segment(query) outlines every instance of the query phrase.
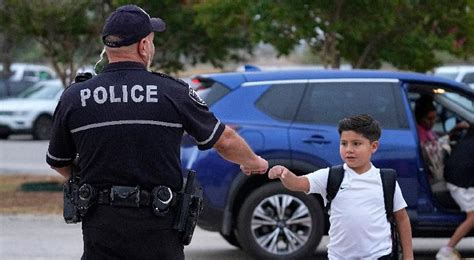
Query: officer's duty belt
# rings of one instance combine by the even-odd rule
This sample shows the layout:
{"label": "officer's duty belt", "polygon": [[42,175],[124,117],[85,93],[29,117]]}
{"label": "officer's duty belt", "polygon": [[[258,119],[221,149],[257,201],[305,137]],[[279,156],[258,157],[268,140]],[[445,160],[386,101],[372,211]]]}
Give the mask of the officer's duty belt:
{"label": "officer's duty belt", "polygon": [[107,205],[127,207],[131,207],[150,206],[152,202],[152,196],[150,192],[143,190],[138,187],[118,186],[112,186],[111,188],[99,190],[97,198],[97,204]]}

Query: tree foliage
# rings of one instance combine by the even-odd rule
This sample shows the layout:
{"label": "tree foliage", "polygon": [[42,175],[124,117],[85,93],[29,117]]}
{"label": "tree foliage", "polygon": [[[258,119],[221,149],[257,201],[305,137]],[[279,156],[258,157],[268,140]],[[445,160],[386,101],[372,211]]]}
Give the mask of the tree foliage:
{"label": "tree foliage", "polygon": [[[117,0],[104,1],[100,0],[64,0],[60,1],[50,0],[0,0],[0,25],[16,28],[5,32],[6,37],[10,39],[15,36],[27,37],[25,39],[38,41],[42,47],[45,56],[67,86],[78,67],[92,60],[96,61],[102,47],[100,35],[106,17],[119,6],[130,3],[129,1]],[[228,33],[223,38],[218,34],[208,34],[206,27],[199,23],[195,22],[197,12],[194,7],[195,1],[176,1],[172,0],[154,1],[138,0],[133,2],[146,10],[152,16],[157,16],[163,18],[167,25],[167,31],[163,33],[157,33],[155,39],[156,53],[154,61],[155,67],[166,72],[174,72],[184,69],[184,64],[193,64],[209,62],[215,66],[222,67],[228,60],[240,60],[242,49],[250,53],[252,45],[245,39],[249,36],[244,33],[232,35]]]}
{"label": "tree foliage", "polygon": [[52,65],[65,85],[69,84],[78,67],[82,65],[91,54],[98,51],[99,45],[99,41],[98,32],[100,31],[99,22],[103,20],[103,12],[104,4],[98,0],[93,1],[83,0],[64,0],[60,1],[50,0],[37,0],[33,1],[25,0],[3,0],[3,5],[1,11],[3,16],[8,17],[9,25],[17,29],[13,32],[9,31],[10,35],[18,34],[29,40],[35,40],[41,45],[45,55],[49,60]]}
{"label": "tree foliage", "polygon": [[[235,34],[226,33],[223,37],[219,32],[213,33],[208,30],[215,25],[200,24],[196,20],[199,10],[194,9],[195,1],[182,1],[168,0],[156,1],[138,0],[133,2],[145,10],[153,17],[160,17],[167,23],[167,30],[163,33],[159,33],[155,34],[155,42],[156,52],[154,61],[154,65],[160,69],[169,72],[175,72],[184,69],[184,64],[210,63],[217,67],[222,67],[228,60],[240,60],[241,56],[237,53],[242,50],[249,52],[252,46],[247,40],[248,35],[243,33]],[[112,1],[114,8],[129,3],[125,0]],[[200,16],[213,16],[215,13],[207,13]],[[226,14],[232,16],[234,12],[229,12]]]}
{"label": "tree foliage", "polygon": [[[307,1],[297,0],[267,0],[253,1],[249,0],[229,1],[209,0],[197,5],[196,9],[200,11],[196,20],[207,29],[207,34],[214,35],[221,33],[221,37],[226,37],[228,32],[248,32],[250,37],[246,38],[253,44],[261,41],[272,44],[280,55],[287,55],[298,45],[304,42],[309,46],[314,54],[319,55],[323,63],[328,67],[339,67],[341,59],[347,60],[356,68],[379,68],[383,62],[387,62],[401,69],[421,71],[429,70],[440,63],[435,54],[438,51],[445,51],[460,57],[472,56],[474,44],[472,2],[464,0],[417,1],[409,0],[386,1],[358,0],[351,1],[343,0],[326,1],[322,0]],[[236,2],[246,8],[235,8]]]}
{"label": "tree foliage", "polygon": [[[436,53],[443,52],[466,58],[474,54],[474,24],[472,0],[431,1],[409,0],[384,1],[378,0],[316,0],[310,1],[290,0],[167,0],[157,1],[137,0],[133,2],[142,7],[152,16],[162,17],[167,24],[167,31],[155,35],[156,54],[154,64],[157,68],[166,72],[174,72],[184,69],[184,64],[194,64],[207,62],[219,67],[231,60],[238,61],[252,53],[252,49],[261,42],[268,43],[274,46],[279,55],[288,55],[297,46],[304,44],[328,67],[339,67],[341,60],[349,61],[354,68],[379,68],[384,61],[401,69],[426,71],[440,63]],[[0,46],[2,62],[7,64],[14,58],[12,49],[22,46],[20,42],[37,41],[42,47],[44,55],[53,66],[65,84],[69,83],[78,66],[95,61],[102,47],[100,33],[106,17],[119,6],[130,2],[123,0],[0,0]]]}

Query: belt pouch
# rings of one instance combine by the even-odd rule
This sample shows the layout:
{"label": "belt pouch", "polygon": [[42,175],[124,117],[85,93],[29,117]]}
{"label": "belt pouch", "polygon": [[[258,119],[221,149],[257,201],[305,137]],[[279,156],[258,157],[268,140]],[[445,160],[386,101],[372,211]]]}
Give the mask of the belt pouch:
{"label": "belt pouch", "polygon": [[110,205],[114,206],[131,207],[139,207],[140,203],[140,190],[138,186],[134,187],[122,186],[112,186],[110,193]]}

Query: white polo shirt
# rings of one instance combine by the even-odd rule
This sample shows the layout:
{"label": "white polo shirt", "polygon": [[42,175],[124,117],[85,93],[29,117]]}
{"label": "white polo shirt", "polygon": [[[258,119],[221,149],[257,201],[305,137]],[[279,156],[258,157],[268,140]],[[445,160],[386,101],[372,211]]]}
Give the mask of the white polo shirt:
{"label": "white polo shirt", "polygon": [[[372,165],[368,171],[362,174],[358,174],[345,164],[344,165],[345,172],[343,181],[337,194],[331,203],[330,218],[330,223],[328,251],[328,255],[329,259],[374,259],[391,253],[392,246],[390,228],[386,215],[380,171]],[[326,198],[326,190],[329,168],[325,168],[306,175],[310,184],[310,188],[309,193],[320,193],[324,199],[325,204],[327,203]],[[393,212],[397,211],[406,207],[407,205],[403,197],[398,183],[396,183],[393,206]]]}

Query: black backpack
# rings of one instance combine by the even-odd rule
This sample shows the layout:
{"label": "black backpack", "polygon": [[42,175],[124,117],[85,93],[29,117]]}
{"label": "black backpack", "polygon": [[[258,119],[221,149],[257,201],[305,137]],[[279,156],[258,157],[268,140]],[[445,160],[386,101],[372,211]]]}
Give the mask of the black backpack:
{"label": "black backpack", "polygon": [[[396,171],[393,169],[385,168],[380,169],[380,174],[382,182],[385,208],[387,219],[390,224],[391,228],[392,244],[392,253],[391,255],[392,259],[398,259],[399,255],[400,247],[398,232],[397,231],[395,218],[393,212],[393,201],[396,184]],[[327,183],[327,189],[326,187],[327,195],[326,194],[327,203],[325,209],[326,212],[329,213],[332,200],[335,198],[342,182],[344,177],[344,172],[343,165],[338,165],[330,167],[329,172]]]}

